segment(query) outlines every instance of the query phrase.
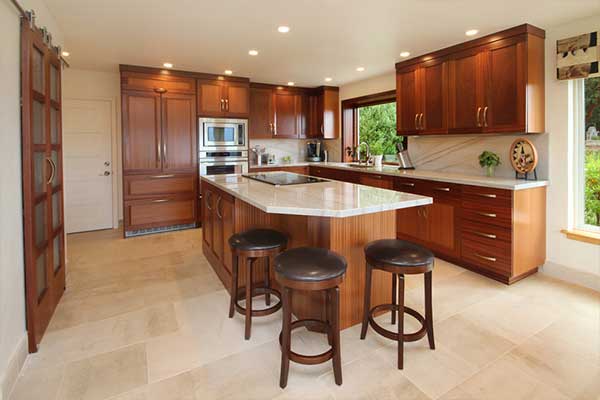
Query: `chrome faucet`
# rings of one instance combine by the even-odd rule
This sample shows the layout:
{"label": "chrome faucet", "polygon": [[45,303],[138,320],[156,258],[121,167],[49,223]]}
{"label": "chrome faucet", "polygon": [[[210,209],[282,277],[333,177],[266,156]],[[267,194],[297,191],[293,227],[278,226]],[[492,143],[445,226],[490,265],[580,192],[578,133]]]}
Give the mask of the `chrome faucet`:
{"label": "chrome faucet", "polygon": [[363,141],[357,147],[357,153],[358,163],[361,164],[362,164],[361,158],[362,159],[360,152],[361,146],[364,144],[366,147],[366,159],[365,164],[369,164],[369,162],[371,158],[370,147],[368,143]]}

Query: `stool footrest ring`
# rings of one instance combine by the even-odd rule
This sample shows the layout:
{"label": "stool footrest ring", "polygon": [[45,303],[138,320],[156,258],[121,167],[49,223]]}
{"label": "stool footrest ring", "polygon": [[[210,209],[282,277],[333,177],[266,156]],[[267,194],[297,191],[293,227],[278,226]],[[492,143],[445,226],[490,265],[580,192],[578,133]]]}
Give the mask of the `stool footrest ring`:
{"label": "stool footrest ring", "polygon": [[[252,310],[251,315],[256,317],[269,315],[274,313],[278,311],[282,306],[281,299],[281,295],[279,291],[275,289],[271,288],[259,287],[255,287],[252,291],[252,296],[253,298],[260,295],[266,294],[270,294],[276,297],[279,301],[274,305],[264,309]],[[239,305],[239,301],[245,299],[245,287],[243,287],[238,289],[238,290],[235,302],[235,308],[238,313],[245,315],[246,308]]]}
{"label": "stool footrest ring", "polygon": [[[369,325],[379,334],[389,339],[398,341],[399,337],[399,333],[385,329],[374,320],[373,314],[379,311],[399,311],[399,306],[391,304],[381,304],[371,309],[368,316],[369,320]],[[425,319],[420,313],[409,307],[404,306],[404,312],[410,315],[420,322],[422,328],[413,333],[403,334],[403,342],[411,342],[416,341],[424,337],[427,333]],[[398,318],[402,318],[402,316],[398,316]]]}
{"label": "stool footrest ring", "polygon": [[[323,363],[333,358],[333,348],[331,348],[321,354],[313,355],[305,355],[294,352],[290,350],[289,359],[297,363],[307,365],[314,365]],[[312,319],[304,319],[302,320],[298,320],[291,323],[291,331],[300,327],[308,327],[321,329],[325,332],[329,332],[331,328],[329,324],[323,321]],[[279,338],[280,347],[282,343],[282,333],[280,333]]]}

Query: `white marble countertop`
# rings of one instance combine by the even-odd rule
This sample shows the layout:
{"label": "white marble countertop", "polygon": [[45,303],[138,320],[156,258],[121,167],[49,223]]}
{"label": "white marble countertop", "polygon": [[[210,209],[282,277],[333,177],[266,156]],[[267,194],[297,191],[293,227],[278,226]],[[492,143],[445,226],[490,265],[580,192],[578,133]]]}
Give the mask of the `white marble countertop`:
{"label": "white marble countertop", "polygon": [[[370,173],[401,177],[436,181],[460,184],[495,188],[513,190],[520,190],[546,186],[550,183],[544,180],[532,181],[521,180],[510,178],[491,177],[452,173],[442,171],[424,170],[420,169],[399,171],[397,166],[393,165],[385,165],[382,167],[376,167],[362,168],[352,167],[349,163],[329,162],[299,162],[291,164],[266,165],[262,167],[309,166],[316,166],[326,168],[332,168],[349,171],[354,171],[364,173]],[[257,165],[250,168],[260,168]]]}
{"label": "white marble countertop", "polygon": [[[331,217],[347,217],[430,204],[434,201],[429,197],[337,181],[331,181],[294,185],[276,186],[246,178],[240,175],[216,175],[212,176],[202,176],[201,179],[213,184],[222,190],[250,204],[267,213],[297,215]],[[276,172],[264,172],[268,174]]]}

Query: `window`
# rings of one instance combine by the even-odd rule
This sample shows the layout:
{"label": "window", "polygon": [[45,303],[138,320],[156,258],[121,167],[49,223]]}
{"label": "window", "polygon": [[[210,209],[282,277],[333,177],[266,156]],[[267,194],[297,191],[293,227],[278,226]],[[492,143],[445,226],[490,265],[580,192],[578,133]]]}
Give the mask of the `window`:
{"label": "window", "polygon": [[396,144],[402,143],[406,149],[407,141],[405,137],[398,136],[396,132],[396,94],[394,90],[345,100],[342,103],[342,148],[343,160],[347,162],[352,161],[353,150],[362,142],[369,144],[372,155],[384,155],[384,162],[397,162],[396,153]]}
{"label": "window", "polygon": [[584,79],[575,83],[575,92],[580,103],[580,111],[575,113],[579,121],[575,121],[576,170],[576,178],[577,208],[576,225],[586,230],[600,231],[600,108],[600,77]]}

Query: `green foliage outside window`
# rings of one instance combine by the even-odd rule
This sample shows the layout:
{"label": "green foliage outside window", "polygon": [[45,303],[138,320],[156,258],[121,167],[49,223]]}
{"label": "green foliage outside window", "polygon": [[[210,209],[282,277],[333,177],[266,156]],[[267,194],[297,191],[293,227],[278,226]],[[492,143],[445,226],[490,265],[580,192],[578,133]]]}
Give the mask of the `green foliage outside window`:
{"label": "green foliage outside window", "polygon": [[[600,145],[594,143],[600,143],[600,136],[590,138],[586,143],[584,174],[585,172],[585,202],[584,219],[586,224],[600,226]],[[589,128],[594,127],[600,131],[600,78],[589,78],[585,80],[584,94],[585,92],[585,128],[587,133]]]}
{"label": "green foliage outside window", "polygon": [[403,137],[397,136],[396,129],[396,104],[393,102],[379,105],[363,107],[359,108],[359,142],[365,142],[369,144],[372,155],[396,155],[396,144],[402,142]]}

